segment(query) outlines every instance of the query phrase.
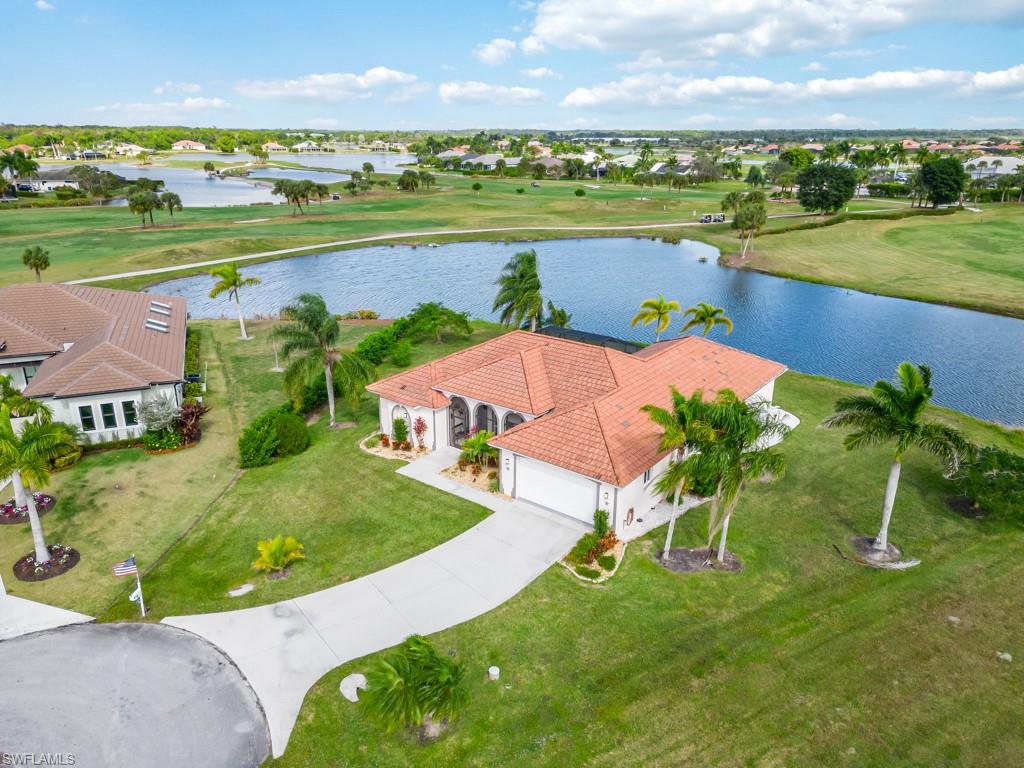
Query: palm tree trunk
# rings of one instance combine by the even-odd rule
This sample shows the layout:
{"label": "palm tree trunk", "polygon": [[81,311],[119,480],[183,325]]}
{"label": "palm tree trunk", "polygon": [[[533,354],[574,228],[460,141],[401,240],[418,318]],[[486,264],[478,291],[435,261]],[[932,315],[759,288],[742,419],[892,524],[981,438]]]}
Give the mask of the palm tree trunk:
{"label": "palm tree trunk", "polygon": [[891,466],[887,484],[880,531],[872,546],[874,550],[885,551],[888,547],[888,530],[901,472],[901,458],[897,455]]}
{"label": "palm tree trunk", "polygon": [[249,336],[247,334],[245,326],[243,313],[238,295],[236,294],[235,298],[240,328],[240,338],[243,340],[249,340]]}
{"label": "palm tree trunk", "polygon": [[11,480],[14,487],[16,500],[19,495],[26,501],[32,534],[35,553],[35,560],[38,565],[49,562],[50,556],[43,533],[34,499],[30,493],[26,493],[20,472],[16,469],[12,474]]}
{"label": "palm tree trunk", "polygon": [[532,315],[530,321],[530,332],[536,332],[537,320],[536,315]]}
{"label": "palm tree trunk", "polygon": [[663,561],[668,558],[674,533],[674,529],[677,517],[682,486],[680,485],[676,487],[673,499],[672,511],[669,524],[665,543],[662,554]]}
{"label": "palm tree trunk", "polygon": [[336,416],[335,399],[333,381],[333,372],[331,362],[325,363],[325,373],[329,413],[329,426],[334,427],[336,420]]}
{"label": "palm tree trunk", "polygon": [[41,272],[38,268],[35,270],[36,278],[36,282],[39,283],[41,282]]}
{"label": "palm tree trunk", "polygon": [[724,561],[726,550],[726,544],[729,524],[731,517],[731,512],[728,512],[724,518],[720,535],[716,561],[720,563]]}

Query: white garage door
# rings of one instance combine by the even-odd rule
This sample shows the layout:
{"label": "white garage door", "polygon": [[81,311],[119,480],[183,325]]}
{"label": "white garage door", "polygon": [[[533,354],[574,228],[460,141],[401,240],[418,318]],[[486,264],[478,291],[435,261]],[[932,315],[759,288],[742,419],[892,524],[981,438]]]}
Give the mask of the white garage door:
{"label": "white garage door", "polygon": [[521,456],[516,456],[516,494],[519,498],[592,524],[597,502],[597,482],[548,464]]}

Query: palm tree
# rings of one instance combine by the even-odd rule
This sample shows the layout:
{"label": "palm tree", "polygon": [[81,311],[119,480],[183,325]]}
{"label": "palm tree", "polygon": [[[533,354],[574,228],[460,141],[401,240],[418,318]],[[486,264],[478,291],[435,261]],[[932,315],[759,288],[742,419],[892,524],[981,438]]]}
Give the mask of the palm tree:
{"label": "palm tree", "polygon": [[542,283],[539,276],[536,253],[533,249],[517,253],[505,264],[496,282],[498,289],[491,311],[500,312],[500,321],[503,325],[519,327],[528,322],[531,333],[535,331],[543,313]]}
{"label": "palm tree", "polygon": [[759,191],[749,193],[747,198],[736,212],[731,226],[738,230],[741,241],[741,260],[745,258],[748,250],[752,244],[754,237],[767,222],[767,211],[763,202],[752,202],[749,198],[754,195],[760,195],[763,201],[763,193]]}
{"label": "palm tree", "polygon": [[671,313],[680,311],[681,307],[678,301],[665,299],[662,293],[655,298],[650,298],[641,302],[639,311],[631,321],[631,327],[641,324],[645,326],[655,324],[656,333],[655,338],[655,344],[660,340],[660,336],[671,323]]}
{"label": "palm tree", "polygon": [[548,316],[544,321],[544,325],[565,328],[571,327],[572,314],[565,309],[554,306],[549,299],[547,302]]}
{"label": "palm tree", "polygon": [[216,167],[212,161],[206,161],[203,166],[203,170],[210,176],[215,175]]}
{"label": "palm tree", "polygon": [[48,251],[39,246],[34,246],[24,249],[22,255],[22,260],[24,265],[35,272],[36,282],[41,282],[41,273],[50,266],[49,253]]}
{"label": "palm tree", "polygon": [[745,483],[767,476],[781,476],[786,469],[783,454],[773,447],[788,431],[778,417],[765,416],[759,405],[741,401],[730,389],[725,389],[706,407],[702,417],[703,432],[690,442],[692,451],[684,463],[689,477],[711,477],[716,486],[711,499],[708,522],[708,539],[709,559],[715,535],[719,536],[716,560],[721,563],[725,557],[729,525]]}
{"label": "palm tree", "polygon": [[240,340],[250,340],[246,331],[243,312],[240,303],[239,292],[241,288],[255,286],[261,283],[260,277],[243,277],[236,263],[228,263],[216,267],[209,272],[210,276],[219,279],[209,293],[209,298],[216,298],[227,291],[229,299],[235,300],[240,328]]}
{"label": "palm tree", "polygon": [[323,371],[325,377],[331,428],[336,425],[335,385],[354,409],[357,405],[363,387],[373,379],[373,371],[363,358],[347,351],[336,348],[340,327],[336,316],[327,309],[325,301],[319,294],[305,293],[296,297],[295,301],[281,310],[282,317],[292,322],[274,329],[273,336],[283,341],[279,352],[287,359],[294,353],[299,353],[285,371],[285,388],[294,398]]}
{"label": "palm tree", "polygon": [[364,162],[362,165],[362,171],[364,175],[368,177],[374,173],[375,169],[372,163],[368,162]]}
{"label": "palm tree", "polygon": [[830,143],[825,145],[820,154],[821,160],[831,165],[835,165],[842,153],[842,151],[838,144]]}
{"label": "palm tree", "polygon": [[[17,503],[23,498],[27,507],[32,532],[36,564],[49,563],[50,555],[44,537],[31,489],[46,487],[50,473],[49,461],[76,447],[70,431],[64,425],[51,422],[39,415],[24,424],[18,434],[12,425],[10,407],[5,403],[0,406],[0,475],[10,475]],[[26,493],[26,481],[29,487]]]}
{"label": "palm tree", "polygon": [[840,155],[844,161],[848,161],[854,149],[852,142],[847,139],[842,140],[836,145]]}
{"label": "palm tree", "polygon": [[166,207],[172,219],[174,215],[175,210],[181,211],[183,207],[181,199],[179,195],[173,192],[168,191],[162,193],[159,198],[164,207]]}
{"label": "palm tree", "polygon": [[735,214],[744,200],[745,196],[742,191],[731,191],[724,196],[721,202],[721,210],[725,212],[731,211]]}
{"label": "palm tree", "polygon": [[837,401],[835,413],[823,422],[824,427],[851,427],[855,430],[845,437],[844,446],[849,450],[895,441],[896,445],[887,483],[880,530],[872,545],[872,549],[879,552],[888,552],[888,531],[900,477],[902,460],[907,450],[915,446],[937,456],[945,463],[947,472],[955,471],[970,445],[955,429],[938,423],[922,421],[922,416],[932,397],[931,370],[926,366],[903,362],[898,367],[895,382],[880,380],[873,385],[870,394],[845,396]]}
{"label": "palm tree", "polygon": [[500,178],[504,178],[507,167],[507,163],[503,158],[499,158],[495,163],[494,167],[496,175]]}
{"label": "palm tree", "polygon": [[733,331],[733,323],[725,314],[724,309],[705,302],[698,302],[697,305],[689,307],[683,312],[683,317],[692,316],[682,328],[681,333],[684,333],[692,328],[703,326],[702,335],[706,337],[716,325],[724,326],[728,335]]}
{"label": "palm tree", "polygon": [[151,225],[153,222],[153,211],[161,205],[159,198],[155,192],[151,191],[137,191],[130,194],[128,198],[128,207],[130,212],[141,216],[142,226],[145,226],[146,217],[148,213]]}
{"label": "palm tree", "polygon": [[668,467],[655,483],[655,490],[663,497],[672,496],[672,510],[661,559],[667,558],[670,550],[681,497],[692,488],[693,479],[686,464],[683,460],[688,443],[694,441],[699,437],[706,440],[710,436],[700,420],[706,409],[702,390],[697,390],[687,399],[673,387],[671,391],[672,407],[670,411],[651,404],[646,405],[641,408],[662,431],[660,451],[672,451],[672,457]]}
{"label": "palm tree", "polygon": [[905,164],[908,158],[908,152],[901,142],[895,142],[889,146],[889,155],[896,165],[896,170],[894,173],[899,171],[901,165]]}

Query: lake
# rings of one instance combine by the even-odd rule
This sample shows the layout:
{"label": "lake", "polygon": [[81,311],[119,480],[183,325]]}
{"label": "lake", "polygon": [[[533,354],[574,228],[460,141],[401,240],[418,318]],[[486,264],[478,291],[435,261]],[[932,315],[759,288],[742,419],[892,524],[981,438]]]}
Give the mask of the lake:
{"label": "lake", "polygon": [[[401,316],[419,302],[436,300],[475,317],[492,319],[493,282],[509,255],[531,247],[538,253],[545,298],[572,312],[572,327],[628,339],[653,341],[654,331],[628,325],[642,300],[661,291],[686,307],[703,300],[724,307],[736,326],[730,337],[717,328],[710,338],[782,362],[794,370],[866,384],[892,375],[899,362],[907,359],[932,366],[936,402],[979,417],[1024,426],[1024,320],[864,293],[717,266],[717,249],[695,241],[673,244],[641,239],[603,238],[505,244],[478,242],[445,244],[437,247],[386,246],[319,254],[244,266],[246,275],[260,277],[263,283],[242,293],[246,314],[273,315],[295,295],[307,291],[322,293],[333,311],[342,312],[363,307],[375,309],[385,317]],[[192,317],[214,318],[234,316],[228,300],[209,300],[210,278],[203,276],[167,281],[153,290],[187,297]],[[677,335],[682,323],[677,320],[665,336]]]}
{"label": "lake", "polygon": [[[269,157],[273,161],[288,162],[316,168],[327,168],[343,170],[361,170],[364,162],[370,162],[377,173],[401,173],[404,169],[399,165],[416,163],[416,155],[400,153],[350,152],[334,152],[332,153],[274,153]],[[168,159],[228,162],[247,162],[255,159],[247,153],[170,153]]]}
{"label": "lake", "polygon": [[350,178],[346,173],[287,168],[264,167],[253,169],[249,175],[250,179],[286,179],[307,180],[317,183],[329,184],[346,181]]}

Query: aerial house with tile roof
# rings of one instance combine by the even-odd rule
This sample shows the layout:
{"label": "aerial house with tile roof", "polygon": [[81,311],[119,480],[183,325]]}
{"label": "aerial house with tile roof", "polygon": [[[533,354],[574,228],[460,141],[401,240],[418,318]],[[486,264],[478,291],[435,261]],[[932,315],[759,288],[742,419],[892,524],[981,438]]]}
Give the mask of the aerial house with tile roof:
{"label": "aerial house with tile roof", "polygon": [[784,365],[692,335],[654,344],[632,354],[612,348],[522,331],[515,331],[378,381],[367,388],[378,395],[381,432],[391,434],[394,420],[402,417],[410,427],[418,417],[426,421],[425,445],[432,450],[458,447],[471,432],[484,429],[496,434],[489,444],[498,449],[501,492],[589,523],[596,509],[606,509],[615,531],[621,535],[633,521],[662,501],[652,487],[669,462],[670,454],[660,449],[660,431],[640,408],[648,403],[669,408],[671,386],[686,395],[702,388],[707,398],[726,388],[748,401],[771,405],[775,381],[786,369]]}
{"label": "aerial house with tile roof", "polygon": [[180,405],[182,396],[187,305],[184,298],[84,286],[53,284],[23,284],[0,288],[0,374],[7,375],[23,394],[51,406],[56,420],[80,426],[85,440],[93,443],[137,437],[144,431],[138,415],[141,403],[164,395]]}

